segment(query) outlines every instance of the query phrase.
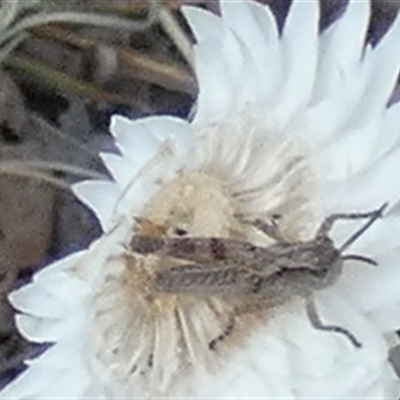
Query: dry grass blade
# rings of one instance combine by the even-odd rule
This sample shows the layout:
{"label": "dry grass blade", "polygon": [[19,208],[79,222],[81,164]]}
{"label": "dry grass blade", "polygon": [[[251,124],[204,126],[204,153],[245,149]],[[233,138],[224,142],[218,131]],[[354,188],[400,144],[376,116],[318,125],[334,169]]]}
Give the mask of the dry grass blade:
{"label": "dry grass blade", "polygon": [[71,76],[48,67],[46,64],[25,57],[11,56],[4,61],[4,65],[17,71],[37,78],[41,82],[57,90],[64,92],[71,92],[92,100],[94,102],[102,103],[121,104],[126,105],[132,108],[138,108],[144,112],[148,111],[145,105],[135,98],[125,96],[114,93],[106,92],[93,85],[78,79],[71,77]]}
{"label": "dry grass blade", "polygon": [[[132,49],[128,49],[113,47],[120,62],[122,67],[125,67],[123,72],[126,76],[144,81],[149,83],[156,84],[167,89],[186,93],[194,96],[197,92],[197,85],[195,77],[181,67],[168,63],[157,61],[146,55]],[[101,43],[97,40],[85,37],[66,29],[57,26],[41,26],[33,29],[32,32],[39,37],[56,40],[83,50],[96,49]]]}

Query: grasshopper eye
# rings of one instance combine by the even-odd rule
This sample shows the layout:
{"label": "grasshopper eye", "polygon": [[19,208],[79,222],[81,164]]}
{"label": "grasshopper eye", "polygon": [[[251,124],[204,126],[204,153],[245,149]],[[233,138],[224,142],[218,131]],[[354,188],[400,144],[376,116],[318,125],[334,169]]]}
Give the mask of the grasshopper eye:
{"label": "grasshopper eye", "polygon": [[277,222],[282,219],[282,215],[278,213],[275,213],[271,215],[271,219],[275,222]]}
{"label": "grasshopper eye", "polygon": [[174,234],[181,237],[186,236],[188,233],[185,229],[177,227],[177,228],[174,229]]}

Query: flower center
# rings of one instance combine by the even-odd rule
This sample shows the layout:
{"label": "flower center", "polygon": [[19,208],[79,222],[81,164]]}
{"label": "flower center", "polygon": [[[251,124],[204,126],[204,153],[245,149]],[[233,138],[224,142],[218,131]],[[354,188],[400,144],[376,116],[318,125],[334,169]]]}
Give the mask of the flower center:
{"label": "flower center", "polygon": [[[251,331],[264,324],[271,310],[271,304],[263,303],[255,296],[227,296],[223,291],[210,293],[164,291],[156,289],[155,280],[158,272],[190,265],[205,269],[213,265],[218,270],[222,265],[211,258],[203,263],[181,257],[167,256],[158,250],[144,254],[128,251],[131,238],[127,239],[128,252],[119,259],[110,260],[104,268],[105,274],[104,285],[95,301],[96,305],[95,324],[102,328],[101,343],[97,344],[98,356],[104,365],[113,366],[113,377],[123,377],[128,396],[137,393],[138,384],[152,389],[153,395],[172,394],[177,380],[185,376],[214,371],[235,348],[239,348]],[[258,229],[253,222],[256,218],[271,223],[277,221],[280,233],[287,240],[303,240],[313,235],[316,217],[314,175],[301,146],[296,139],[284,140],[279,135],[269,135],[249,119],[231,121],[222,126],[207,127],[190,164],[181,169],[173,180],[165,183],[149,201],[132,234],[160,238],[205,238],[236,239],[261,245],[267,245],[276,241]],[[237,261],[228,259],[223,261],[224,266]],[[239,265],[244,270],[247,265]]]}
{"label": "flower center", "polygon": [[182,172],[178,178],[166,184],[154,197],[151,202],[144,216],[155,224],[165,226],[167,234],[172,235],[181,232],[191,236],[218,237],[229,237],[235,221],[234,215],[235,211],[233,200],[223,182],[217,178],[209,174],[202,172]]}

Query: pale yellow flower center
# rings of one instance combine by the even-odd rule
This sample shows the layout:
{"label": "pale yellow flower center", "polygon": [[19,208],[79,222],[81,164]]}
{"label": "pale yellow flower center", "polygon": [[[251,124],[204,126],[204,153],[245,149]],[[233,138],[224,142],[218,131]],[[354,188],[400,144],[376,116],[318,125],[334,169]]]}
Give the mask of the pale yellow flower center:
{"label": "pale yellow flower center", "polygon": [[[178,381],[186,376],[200,376],[217,370],[234,350],[241,347],[253,331],[273,315],[274,309],[254,296],[227,296],[223,293],[214,295],[194,293],[165,293],[156,289],[154,278],[158,271],[194,262],[156,254],[145,255],[128,252],[131,238],[127,238],[127,250],[120,257],[111,258],[104,268],[105,274],[104,284],[95,300],[94,326],[102,332],[96,345],[99,360],[110,369],[111,379],[123,380],[127,395],[133,395],[140,384],[153,395],[176,394],[174,388]],[[209,157],[202,167],[180,171],[173,180],[166,182],[150,200],[132,231],[132,235],[138,234],[161,237],[204,237],[232,238],[267,245],[276,241],[254,227],[250,221],[256,217],[271,222],[275,214],[279,214],[282,233],[289,240],[299,240],[309,237],[315,226],[314,174],[306,162],[307,158],[296,140],[288,141],[275,136],[263,140],[258,131],[253,132],[254,142],[236,133],[235,129],[253,130],[246,120],[236,124],[232,121],[224,128],[232,138],[239,137],[236,148],[229,143],[238,158],[243,147],[250,155],[246,165],[244,160],[241,176],[230,175],[230,166],[220,163],[218,151]],[[218,127],[212,126],[202,143],[203,148],[220,148],[223,154],[224,140],[234,140],[215,131]],[[241,183],[247,188],[241,192]],[[221,143],[215,141],[220,135]]]}

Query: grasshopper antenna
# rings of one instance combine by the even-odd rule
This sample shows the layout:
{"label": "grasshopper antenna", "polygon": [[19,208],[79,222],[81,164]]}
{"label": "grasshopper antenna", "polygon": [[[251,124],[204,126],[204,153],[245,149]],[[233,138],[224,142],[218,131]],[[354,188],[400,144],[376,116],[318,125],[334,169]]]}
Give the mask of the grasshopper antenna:
{"label": "grasshopper antenna", "polygon": [[382,217],[384,211],[387,207],[389,203],[386,202],[378,209],[370,213],[369,217],[371,218],[359,229],[350,236],[341,246],[338,250],[342,253],[345,250],[349,247],[368,229],[377,219]]}

